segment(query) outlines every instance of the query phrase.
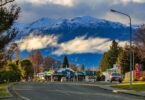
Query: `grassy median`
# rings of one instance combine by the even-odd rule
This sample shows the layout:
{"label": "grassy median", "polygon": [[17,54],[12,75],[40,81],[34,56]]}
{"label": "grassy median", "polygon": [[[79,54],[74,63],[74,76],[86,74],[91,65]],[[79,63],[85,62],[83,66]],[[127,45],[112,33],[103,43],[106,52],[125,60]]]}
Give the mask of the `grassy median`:
{"label": "grassy median", "polygon": [[13,84],[11,83],[2,83],[4,84],[0,84],[0,97],[9,97],[10,95],[7,90],[8,85]]}
{"label": "grassy median", "polygon": [[141,91],[145,91],[145,82],[133,82],[132,87],[132,89],[130,89],[130,83],[125,83],[121,84],[113,85],[110,87],[118,88],[127,89],[128,90]]}

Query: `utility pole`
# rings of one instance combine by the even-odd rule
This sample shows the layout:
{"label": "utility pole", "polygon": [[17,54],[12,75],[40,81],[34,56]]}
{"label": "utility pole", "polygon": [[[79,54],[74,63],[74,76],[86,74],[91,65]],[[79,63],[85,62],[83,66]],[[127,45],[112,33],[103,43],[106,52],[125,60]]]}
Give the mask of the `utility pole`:
{"label": "utility pole", "polygon": [[130,88],[132,88],[132,31],[131,18],[129,15],[115,10],[111,9],[111,12],[118,13],[124,15],[128,17],[130,22]]}

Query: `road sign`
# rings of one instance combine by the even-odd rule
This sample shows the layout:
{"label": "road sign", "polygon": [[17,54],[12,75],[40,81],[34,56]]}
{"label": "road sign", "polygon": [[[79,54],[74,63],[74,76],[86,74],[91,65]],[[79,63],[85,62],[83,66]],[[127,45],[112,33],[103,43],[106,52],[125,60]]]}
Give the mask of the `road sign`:
{"label": "road sign", "polygon": [[139,64],[136,64],[135,67],[135,71],[137,79],[139,76],[139,67],[140,69]]}

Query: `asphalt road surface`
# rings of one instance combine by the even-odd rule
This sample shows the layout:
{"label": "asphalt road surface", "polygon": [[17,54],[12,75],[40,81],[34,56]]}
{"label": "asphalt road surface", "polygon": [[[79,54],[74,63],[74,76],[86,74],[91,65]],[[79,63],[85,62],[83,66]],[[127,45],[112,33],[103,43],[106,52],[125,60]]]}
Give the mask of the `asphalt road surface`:
{"label": "asphalt road surface", "polygon": [[[79,85],[76,83],[20,83],[13,87],[14,90],[17,94],[18,95],[25,100],[145,100],[145,98],[131,95],[120,93],[115,93],[110,91],[104,90],[96,86],[91,86],[83,85],[83,83],[79,83]],[[107,84],[100,83],[97,85],[105,85]],[[18,100],[18,99],[19,98],[15,99]],[[13,100],[15,100],[14,98]]]}

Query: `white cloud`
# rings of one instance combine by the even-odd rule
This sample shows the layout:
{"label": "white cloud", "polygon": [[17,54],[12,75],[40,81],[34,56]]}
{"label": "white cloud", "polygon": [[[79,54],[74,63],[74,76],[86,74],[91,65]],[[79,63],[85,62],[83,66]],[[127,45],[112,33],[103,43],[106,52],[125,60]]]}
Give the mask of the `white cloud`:
{"label": "white cloud", "polygon": [[120,0],[125,3],[131,2],[140,3],[144,3],[145,1],[145,0]]}
{"label": "white cloud", "polygon": [[50,3],[64,6],[71,6],[69,7],[73,6],[73,0],[19,0],[16,2],[20,3],[25,2],[29,2],[33,4],[40,5]]}
{"label": "white cloud", "polygon": [[36,50],[34,49],[42,49],[47,47],[48,46],[57,46],[57,42],[58,38],[59,37],[51,35],[45,36],[35,36],[32,34],[29,35],[29,36],[15,42],[18,43],[20,50],[24,51],[23,50],[31,51],[32,49]]}
{"label": "white cloud", "polygon": [[[57,49],[51,53],[57,55],[70,54],[74,54],[91,53],[103,53],[109,50],[110,47],[112,42],[111,40],[107,38],[103,38],[95,37],[86,38],[86,36],[78,37],[75,38],[75,39],[65,42],[59,44],[58,41],[58,36],[50,35],[42,36],[38,36],[31,34],[30,35],[20,40],[17,40],[16,43],[18,43],[19,47],[21,51],[27,50],[28,51],[39,49],[43,49],[48,47],[48,46],[52,47],[56,47]],[[120,41],[116,40],[119,42],[119,46],[124,47],[126,43],[129,43],[126,41]]]}
{"label": "white cloud", "polygon": [[113,4],[121,4],[119,3],[127,4],[131,2],[136,3],[145,3],[145,0],[110,0],[113,1]]}
{"label": "white cloud", "polygon": [[[109,13],[105,13],[107,14],[102,18],[104,19],[115,22],[119,22],[124,24],[129,25],[130,21],[129,20],[127,16],[126,18],[126,16],[115,13],[107,12]],[[142,24],[145,23],[141,20],[137,19],[133,17],[132,18],[132,24]]]}
{"label": "white cloud", "polygon": [[[58,48],[59,47],[55,52],[54,50],[53,54],[59,55],[68,54],[73,54],[88,53],[102,53],[108,51],[112,42],[112,41],[107,38],[99,38],[97,37],[93,38],[91,37],[87,39],[86,40],[85,36],[81,36],[83,37],[77,37],[74,39],[64,43],[59,44]],[[124,47],[124,45],[128,42],[122,41],[120,41],[119,44],[120,46]]]}

